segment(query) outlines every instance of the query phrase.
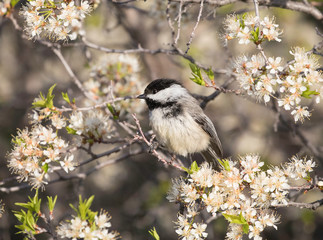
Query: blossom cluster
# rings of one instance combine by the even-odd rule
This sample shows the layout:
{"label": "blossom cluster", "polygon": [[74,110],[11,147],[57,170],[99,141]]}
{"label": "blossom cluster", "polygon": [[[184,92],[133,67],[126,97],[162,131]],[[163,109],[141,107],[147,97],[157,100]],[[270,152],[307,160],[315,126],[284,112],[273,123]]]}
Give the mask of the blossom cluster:
{"label": "blossom cluster", "polygon": [[318,61],[312,54],[307,54],[303,48],[297,47],[289,52],[294,56],[294,60],[287,65],[287,69],[283,66],[282,57],[270,57],[267,59],[261,54],[250,56],[252,57],[243,56],[236,59],[234,72],[237,74],[237,79],[242,89],[246,91],[250,95],[255,96],[258,100],[262,100],[266,103],[270,101],[271,98],[277,99],[279,108],[281,107],[288,111],[290,111],[294,118],[295,122],[302,121],[310,116],[310,113],[307,106],[303,106],[301,105],[305,100],[315,96],[316,104],[320,102],[323,78],[321,73],[318,69]]}
{"label": "blossom cluster", "polygon": [[256,16],[249,14],[237,15],[233,14],[227,16],[224,23],[225,27],[225,39],[226,41],[237,38],[239,40],[239,44],[248,44],[253,41],[255,44],[259,44],[266,40],[271,41],[273,40],[279,42],[281,41],[280,36],[282,33],[275,22],[275,18],[264,17],[264,19],[260,19]]}
{"label": "blossom cluster", "polygon": [[210,164],[205,162],[198,168],[188,171],[190,175],[186,178],[177,178],[172,181],[172,186],[168,194],[167,199],[171,202],[180,203],[186,206],[186,214],[178,214],[177,227],[177,233],[181,239],[205,239],[207,235],[205,231],[207,225],[194,222],[195,217],[204,209],[213,216],[221,214],[230,222],[227,234],[227,239],[242,239],[243,235],[247,234],[249,238],[262,239],[260,233],[267,227],[273,227],[277,229],[276,225],[279,221],[279,217],[275,211],[270,208],[275,206],[288,204],[288,200],[287,196],[292,180],[303,179],[309,179],[309,173],[313,171],[315,164],[311,159],[293,157],[290,162],[280,167],[271,167],[267,170],[263,170],[263,163],[258,155],[247,155],[240,158],[239,163],[229,160],[221,160],[221,171],[215,171]]}
{"label": "blossom cluster", "polygon": [[69,144],[61,138],[51,127],[47,127],[37,124],[30,129],[19,130],[14,140],[13,139],[14,146],[8,157],[8,165],[12,172],[18,175],[19,181],[28,181],[35,188],[45,187],[43,186],[48,183],[49,176],[48,173],[52,172],[57,162],[66,172],[74,170],[75,166],[74,157],[72,154],[65,152]]}
{"label": "blossom cluster", "polygon": [[82,143],[87,143],[100,142],[109,139],[113,136],[114,132],[114,126],[112,120],[109,119],[109,115],[99,110],[92,110],[87,112],[77,111],[73,112],[70,116],[68,129],[69,133],[76,135],[82,136]]}
{"label": "blossom cluster", "polygon": [[177,226],[176,232],[180,237],[181,238],[185,240],[200,240],[205,239],[208,235],[208,233],[206,233],[207,224],[203,223],[198,223],[194,222],[194,217],[198,214],[197,210],[193,207],[189,207],[187,210],[188,213],[185,215],[179,214],[178,217],[177,221],[175,223]]}
{"label": "blossom cluster", "polygon": [[54,40],[75,40],[78,35],[84,35],[82,24],[85,18],[92,10],[92,8],[88,1],[80,1],[79,7],[75,0],[63,1],[35,0],[31,0],[21,9],[20,14],[25,18],[25,33],[31,38],[40,37],[44,36]]}
{"label": "blossom cluster", "polygon": [[[142,88],[140,84],[139,76],[141,69],[138,59],[136,56],[124,54],[114,54],[105,56],[99,60],[99,62],[93,66],[90,75],[91,77],[84,83],[84,87],[92,96],[96,103],[101,103],[112,100],[116,97],[123,97],[127,96],[138,95]],[[140,111],[139,107],[143,105],[135,101],[124,100],[126,101],[116,102],[112,105],[115,109],[115,114],[122,115],[129,112]]]}
{"label": "blossom cluster", "polygon": [[83,220],[79,217],[75,217],[69,221],[61,224],[57,229],[57,233],[61,238],[76,239],[93,240],[91,239],[104,240],[114,240],[119,239],[119,233],[114,231],[110,231],[111,224],[110,220],[111,218],[107,212],[102,212],[99,214],[95,215],[93,222],[87,220]]}
{"label": "blossom cluster", "polygon": [[[46,120],[50,120],[51,121],[51,125],[55,127],[58,130],[64,128],[66,125],[66,120],[64,116],[58,111],[57,111],[55,107],[51,108],[46,108],[48,107],[44,108],[36,108],[33,110],[33,114],[29,115],[30,121],[30,123],[35,124],[40,124],[44,121]],[[38,97],[34,100],[37,101]]]}
{"label": "blossom cluster", "polygon": [[8,165],[12,172],[18,175],[18,179],[21,181],[27,181],[35,188],[43,188],[48,182],[50,173],[60,168],[64,169],[66,172],[73,171],[76,165],[73,154],[68,150],[69,144],[59,136],[58,131],[66,126],[66,119],[58,109],[53,104],[54,95],[52,94],[55,84],[49,89],[46,98],[42,93],[33,101],[33,114],[29,114],[30,122],[32,125],[30,129],[26,128],[22,130],[18,130],[17,135],[12,141],[13,143],[13,148],[8,154]]}

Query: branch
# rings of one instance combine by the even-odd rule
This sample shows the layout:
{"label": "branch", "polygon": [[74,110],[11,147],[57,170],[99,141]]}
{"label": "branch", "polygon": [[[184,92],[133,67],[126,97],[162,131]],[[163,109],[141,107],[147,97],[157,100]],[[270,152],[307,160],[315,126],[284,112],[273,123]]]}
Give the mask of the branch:
{"label": "branch", "polygon": [[[70,174],[66,176],[58,175],[60,176],[56,179],[49,181],[47,185],[49,185],[58,182],[66,181],[74,179],[84,179],[89,175],[94,172],[104,167],[115,163],[129,158],[129,157],[144,153],[144,149],[138,149],[131,152],[124,154],[121,156],[117,158],[106,161],[99,164],[92,168],[91,168],[84,172],[72,174]],[[11,187],[0,187],[0,192],[3,192],[8,194],[10,193],[19,191],[23,189],[32,188],[30,187],[33,187],[26,183],[20,185]]]}
{"label": "branch", "polygon": [[[272,7],[277,7],[291,10],[301,12],[308,14],[312,16],[316,19],[322,21],[323,19],[323,13],[318,9],[311,4],[306,4],[303,2],[288,0],[258,0],[259,5],[263,6]],[[219,7],[234,3],[240,2],[247,3],[253,2],[253,0],[204,0],[206,5],[207,4],[211,5],[215,7]],[[191,3],[195,4],[199,4],[203,1],[201,0],[184,0],[185,5],[186,4]],[[170,1],[176,2],[180,2],[180,0],[172,0]]]}
{"label": "branch", "polygon": [[260,5],[266,6],[269,7],[277,7],[281,8],[288,9],[305,13],[311,15],[318,20],[322,21],[323,19],[323,13],[318,9],[312,5],[310,4],[306,4],[303,2],[294,1],[288,0],[258,0]]}
{"label": "branch", "polygon": [[114,153],[120,152],[122,150],[128,147],[136,141],[132,141],[127,143],[126,143],[120,146],[118,146],[112,149],[107,151],[100,154],[94,154],[94,156],[80,163],[77,167],[79,167],[91,162],[105,156],[108,156]]}
{"label": "branch", "polygon": [[182,167],[177,164],[173,161],[168,161],[161,157],[159,153],[155,150],[157,149],[153,149],[151,141],[148,141],[143,132],[138,119],[137,118],[135,114],[132,114],[132,116],[134,119],[140,134],[140,137],[138,134],[137,138],[143,140],[151,150],[152,155],[153,155],[158,158],[159,161],[163,162],[166,166],[170,165],[182,171],[184,171]]}
{"label": "branch", "polygon": [[177,45],[179,38],[180,38],[181,26],[182,11],[183,5],[183,0],[181,0],[180,3],[179,7],[178,20],[177,31],[177,35],[174,41],[174,45]]}
{"label": "branch", "polygon": [[222,93],[226,93],[230,92],[231,93],[235,93],[236,95],[240,94],[239,90],[231,90],[227,89],[230,84],[234,81],[235,81],[235,76],[236,75],[232,74],[232,77],[225,82],[219,87],[214,87],[216,91],[209,95],[210,96],[206,96],[198,97],[203,99],[201,103],[200,102],[200,106],[203,110],[205,108],[208,103],[209,102],[213,100],[219,95]]}
{"label": "branch", "polygon": [[99,108],[103,108],[107,107],[107,104],[112,104],[116,102],[122,101],[130,99],[134,99],[137,97],[135,96],[126,96],[124,97],[114,98],[108,101],[102,102],[104,103],[97,104],[93,106],[85,107],[77,107],[73,105],[73,107],[71,108],[61,107],[63,108],[57,108],[58,111],[63,112],[76,111],[74,110],[81,111],[85,111],[94,110]]}
{"label": "branch", "polygon": [[171,31],[171,35],[173,40],[173,45],[175,45],[175,32],[174,25],[171,19],[170,13],[170,9],[171,5],[170,7],[171,2],[172,1],[168,0],[166,10],[166,17],[168,25]]}
{"label": "branch", "polygon": [[[208,70],[210,69],[210,67],[202,64],[197,61],[191,56],[185,53],[181,50],[177,48],[167,49],[162,48],[154,49],[149,49],[143,48],[139,45],[138,44],[138,48],[130,49],[114,49],[103,47],[89,41],[85,38],[82,39],[82,40],[85,46],[93,49],[107,53],[116,53],[127,54],[142,53],[154,55],[158,54],[175,55],[182,57],[194,64],[203,69]],[[224,69],[211,68],[212,70],[214,73],[221,74],[228,74],[228,70]]]}
{"label": "branch", "polygon": [[315,201],[311,203],[307,203],[293,202],[288,202],[288,204],[287,205],[283,204],[278,204],[273,207],[275,207],[279,208],[284,207],[291,207],[304,208],[308,209],[315,210],[321,206],[323,205],[323,199],[321,199],[316,201]]}

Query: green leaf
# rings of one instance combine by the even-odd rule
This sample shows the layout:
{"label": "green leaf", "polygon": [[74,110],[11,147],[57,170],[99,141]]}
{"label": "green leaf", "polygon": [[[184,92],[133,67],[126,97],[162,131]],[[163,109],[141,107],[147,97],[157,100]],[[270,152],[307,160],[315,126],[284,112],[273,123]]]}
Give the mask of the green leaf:
{"label": "green leaf", "polygon": [[15,203],[15,205],[28,209],[31,209],[31,207],[30,203]]}
{"label": "green leaf", "polygon": [[77,213],[78,213],[78,209],[73,206],[75,205],[69,204],[70,207]]}
{"label": "green leaf", "polygon": [[307,90],[303,92],[301,96],[305,98],[310,99],[312,98],[311,95],[319,95],[320,93],[316,91],[311,91],[308,87]]}
{"label": "green leaf", "polygon": [[77,131],[74,129],[67,126],[66,129],[68,134],[77,135]]}
{"label": "green leaf", "polygon": [[231,169],[230,170],[230,165],[228,160],[224,159],[220,160],[222,159],[217,159],[219,163],[223,166],[226,171],[230,171]]}
{"label": "green leaf", "polygon": [[85,198],[84,202],[86,207],[89,208],[91,205],[94,199],[94,195],[93,195],[88,199],[86,200]]}
{"label": "green leaf", "polygon": [[149,234],[156,240],[160,240],[160,238],[155,228],[155,226],[153,229],[149,230]]}
{"label": "green leaf", "polygon": [[52,197],[47,196],[48,202],[48,207],[50,212],[53,212],[53,210],[55,206],[57,199],[57,194],[54,199],[54,201]]}
{"label": "green leaf", "polygon": [[52,94],[53,91],[56,86],[56,84],[55,84],[49,88],[46,99],[46,107],[51,109],[54,106],[53,101],[55,95]]}
{"label": "green leaf", "polygon": [[33,199],[34,209],[34,210],[37,214],[40,213],[41,200],[43,199],[39,199],[38,196],[38,191],[37,189],[34,197]]}
{"label": "green leaf", "polygon": [[32,105],[35,109],[36,107],[45,108],[50,108],[50,109],[54,107],[53,100],[55,95],[52,94],[53,91],[56,85],[55,83],[54,85],[49,88],[46,98],[43,95],[41,91],[39,96],[40,98],[41,99],[37,101],[32,103]]}
{"label": "green leaf", "polygon": [[69,93],[66,93],[62,92],[62,96],[65,101],[70,104],[71,104],[68,94]]}
{"label": "green leaf", "polygon": [[197,162],[195,160],[191,165],[190,169],[191,173],[193,173],[199,171],[200,167],[199,169]]}
{"label": "green leaf", "polygon": [[29,201],[26,203],[15,203],[15,205],[28,209],[25,211],[21,208],[20,211],[13,211],[14,215],[21,224],[22,225],[15,225],[15,227],[21,231],[17,233],[29,233],[33,235],[37,234],[35,227],[37,226],[37,222],[41,213],[41,203],[42,199],[40,199],[38,194],[38,190],[36,190],[35,195],[32,197],[28,196]]}
{"label": "green leaf", "polygon": [[36,221],[32,213],[30,212],[32,211],[27,211],[26,220],[26,226],[28,227],[34,231],[36,230],[34,228],[36,224]]}
{"label": "green leaf", "polygon": [[305,180],[309,182],[313,179],[311,177],[309,173],[310,172],[307,172],[307,176],[303,178]]}
{"label": "green leaf", "polygon": [[230,223],[241,224],[243,229],[243,232],[246,234],[248,234],[249,230],[249,225],[245,218],[243,216],[241,212],[238,216],[234,215],[231,215],[223,213],[222,214]]}
{"label": "green leaf", "polygon": [[15,6],[20,0],[11,0],[10,3],[11,7],[14,8]]}
{"label": "green leaf", "polygon": [[243,231],[246,235],[247,234],[249,233],[249,224],[244,224],[242,225]]}
{"label": "green leaf", "polygon": [[22,212],[18,211],[13,211],[14,215],[17,219],[19,222],[23,222],[24,217],[26,213],[22,210],[20,211]]}
{"label": "green leaf", "polygon": [[189,65],[192,72],[193,77],[190,77],[191,80],[196,83],[200,85],[204,86],[206,85],[204,80],[203,79],[201,72],[201,69],[196,65],[192,63],[189,64]]}
{"label": "green leaf", "polygon": [[14,215],[18,220],[18,221],[22,223],[21,225],[15,225],[15,227],[21,231],[17,233],[31,232],[32,234],[36,234],[35,228],[34,228],[38,219],[38,218],[33,216],[32,212],[29,209],[26,213],[24,210],[20,210],[20,212],[16,211],[13,211]]}
{"label": "green leaf", "polygon": [[38,214],[40,211],[41,199],[38,198],[38,191],[37,189],[35,195],[32,199],[29,195],[28,199],[29,197],[29,202],[25,203],[15,203],[15,205],[28,209],[28,211],[34,212]]}
{"label": "green leaf", "polygon": [[244,217],[243,218],[242,214],[241,212],[238,216],[234,215],[233,215],[222,213],[222,214],[230,223],[241,224],[248,224]]}
{"label": "green leaf", "polygon": [[240,19],[240,26],[243,30],[245,27],[245,19],[247,15],[245,12],[242,16],[241,14],[239,21]]}
{"label": "green leaf", "polygon": [[183,167],[181,168],[189,174],[191,174],[199,170],[201,168],[199,168],[197,163],[196,162],[195,160],[191,165],[190,168]]}
{"label": "green leaf", "polygon": [[190,169],[189,169],[185,167],[181,167],[183,170],[189,174],[190,174]]}
{"label": "green leaf", "polygon": [[[93,222],[94,222],[95,218],[96,215],[97,217],[98,212],[95,212],[88,209],[87,212],[87,219],[91,225]],[[95,226],[95,224],[94,224],[91,226]],[[91,229],[94,230],[96,229]]]}
{"label": "green leaf", "polygon": [[48,172],[49,167],[48,163],[46,163],[42,166],[42,170],[46,173]]}
{"label": "green leaf", "polygon": [[82,200],[82,196],[80,194],[79,197],[79,201],[78,208],[75,208],[71,203],[70,206],[73,210],[77,212],[78,216],[79,217],[83,220],[87,220],[92,221],[94,220],[95,215],[97,215],[97,212],[94,212],[90,210],[90,207],[94,199],[94,195],[93,195],[88,199]]}
{"label": "green leaf", "polygon": [[116,109],[111,105],[113,104],[108,103],[107,106],[108,109],[112,115],[114,120],[120,119],[119,118],[119,116],[120,112],[116,111]]}
{"label": "green leaf", "polygon": [[251,32],[252,38],[252,39],[256,44],[259,40],[259,27],[257,27],[257,29]]}
{"label": "green leaf", "polygon": [[34,108],[38,108],[37,107],[41,108],[45,108],[46,106],[46,101],[44,100],[38,100],[40,101],[33,102],[32,105]]}
{"label": "green leaf", "polygon": [[209,79],[213,82],[214,82],[214,71],[213,73],[212,69],[208,69],[210,70],[204,70],[204,71],[207,75]]}

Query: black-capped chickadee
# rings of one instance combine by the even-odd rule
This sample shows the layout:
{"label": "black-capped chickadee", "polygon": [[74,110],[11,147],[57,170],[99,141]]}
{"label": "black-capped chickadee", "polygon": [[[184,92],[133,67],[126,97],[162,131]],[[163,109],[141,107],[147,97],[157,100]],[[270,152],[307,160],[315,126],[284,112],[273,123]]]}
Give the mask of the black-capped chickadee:
{"label": "black-capped chickadee", "polygon": [[198,102],[178,81],[170,79],[158,79],[151,82],[145,89],[143,93],[136,98],[144,99],[149,109],[149,118],[152,129],[156,136],[159,143],[167,148],[172,153],[186,157],[188,155],[195,153],[201,153],[203,157],[206,161],[216,163],[216,159],[222,156],[223,152],[220,141],[213,124],[209,118],[204,113]]}

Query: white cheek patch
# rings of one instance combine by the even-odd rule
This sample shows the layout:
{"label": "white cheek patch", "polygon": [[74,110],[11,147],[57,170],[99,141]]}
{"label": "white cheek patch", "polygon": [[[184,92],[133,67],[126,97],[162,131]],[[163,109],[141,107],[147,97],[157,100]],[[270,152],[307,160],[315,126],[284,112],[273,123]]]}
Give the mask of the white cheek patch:
{"label": "white cheek patch", "polygon": [[181,98],[183,95],[188,94],[187,90],[181,86],[176,84],[175,84],[170,87],[167,88],[160,91],[155,94],[148,94],[147,96],[148,98],[159,102],[172,101],[172,100]]}

